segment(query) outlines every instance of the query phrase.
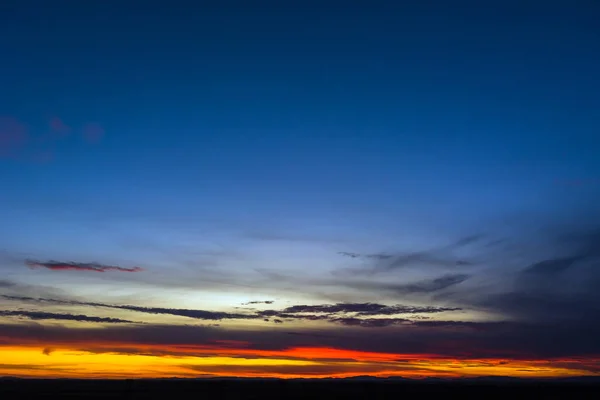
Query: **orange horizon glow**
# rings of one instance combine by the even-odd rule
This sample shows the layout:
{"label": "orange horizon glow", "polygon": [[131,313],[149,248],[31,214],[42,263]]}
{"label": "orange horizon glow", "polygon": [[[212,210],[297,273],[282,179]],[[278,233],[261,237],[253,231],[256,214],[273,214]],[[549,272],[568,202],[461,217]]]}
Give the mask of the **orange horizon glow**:
{"label": "orange horizon glow", "polygon": [[212,348],[208,346],[171,346],[120,344],[88,346],[75,345],[29,346],[0,346],[0,376],[39,378],[74,378],[97,379],[230,377],[251,378],[346,378],[356,376],[421,378],[432,377],[456,378],[484,376],[528,377],[533,378],[554,378],[574,376],[599,376],[600,358],[580,359],[568,358],[545,360],[474,359],[459,359],[432,355],[365,352],[332,348],[298,347],[281,350],[262,350],[227,348]]}

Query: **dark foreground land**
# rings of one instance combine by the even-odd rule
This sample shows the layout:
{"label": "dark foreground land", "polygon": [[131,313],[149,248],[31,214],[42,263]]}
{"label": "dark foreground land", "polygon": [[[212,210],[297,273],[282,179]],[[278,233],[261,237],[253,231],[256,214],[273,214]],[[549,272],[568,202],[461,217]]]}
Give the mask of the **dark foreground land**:
{"label": "dark foreground land", "polygon": [[476,380],[457,382],[438,381],[434,380],[418,382],[404,380],[368,379],[322,380],[280,380],[238,379],[216,380],[212,379],[180,380],[61,380],[0,379],[0,399],[42,399],[46,398],[67,399],[159,399],[167,400],[184,399],[324,399],[400,399],[429,398],[433,396],[443,396],[443,398],[478,399],[499,398],[560,399],[600,399],[600,382],[592,380],[572,381],[533,382],[493,380]]}

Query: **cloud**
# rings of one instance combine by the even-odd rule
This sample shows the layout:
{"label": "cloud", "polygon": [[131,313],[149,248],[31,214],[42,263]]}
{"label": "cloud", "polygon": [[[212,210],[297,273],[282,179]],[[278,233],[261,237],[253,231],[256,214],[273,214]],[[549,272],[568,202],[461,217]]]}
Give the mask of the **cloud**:
{"label": "cloud", "polygon": [[0,298],[15,301],[23,301],[41,303],[62,305],[85,306],[124,310],[132,311],[150,314],[158,314],[178,316],[202,320],[244,319],[257,319],[264,317],[256,314],[242,314],[213,311],[186,309],[180,309],[136,306],[132,305],[115,305],[93,302],[84,302],[72,300],[66,300],[42,298],[37,298],[21,296],[0,295]]}
{"label": "cloud", "polygon": [[[474,308],[508,319],[545,327],[551,331],[567,329],[572,332],[572,340],[576,340],[576,332],[590,332],[600,330],[600,293],[597,289],[600,285],[600,235],[598,216],[588,211],[589,215],[582,215],[580,219],[572,217],[568,224],[551,224],[538,231],[544,233],[536,237],[523,239],[519,246],[520,257],[513,261],[510,254],[495,253],[501,263],[511,259],[511,269],[498,268],[486,271],[489,276],[481,274],[480,279],[489,279],[489,285],[470,285],[468,291],[456,291],[439,297],[457,304],[466,304]],[[555,343],[566,344],[557,339]],[[527,240],[534,244],[527,246]]]}
{"label": "cloud", "polygon": [[537,262],[526,268],[523,272],[527,274],[554,274],[558,273],[563,272],[572,267],[575,263],[584,258],[581,256],[575,256],[577,257],[558,258],[545,260],[543,261]]}
{"label": "cloud", "polygon": [[387,254],[367,254],[365,255],[357,253],[349,252],[338,252],[340,255],[351,258],[363,258],[367,259],[386,260],[391,258],[394,256]]}
{"label": "cloud", "polygon": [[83,128],[83,137],[87,142],[92,144],[100,142],[103,138],[105,134],[104,129],[97,123],[87,123]]}
{"label": "cloud", "polygon": [[394,286],[394,291],[401,293],[429,293],[438,291],[461,283],[469,279],[470,275],[466,274],[450,274],[429,280],[425,280],[412,284]]}
{"label": "cloud", "polygon": [[[57,348],[64,344],[81,349],[103,346],[109,348],[119,347],[140,348],[139,353],[155,347],[173,354],[201,356],[207,354],[242,356],[246,354],[256,354],[262,357],[278,356],[262,350],[288,352],[286,357],[295,357],[292,348],[313,348],[312,353],[323,358],[329,357],[323,348],[343,349],[352,358],[361,358],[360,353],[352,356],[351,352],[386,353],[391,360],[410,355],[414,357],[436,357],[520,359],[547,359],[559,357],[591,357],[600,353],[600,344],[597,339],[600,330],[597,322],[584,331],[575,331],[569,326],[550,326],[502,322],[494,324],[473,322],[468,326],[431,326],[399,322],[383,329],[366,329],[362,326],[334,326],[326,328],[295,328],[293,333],[280,329],[229,329],[212,326],[109,324],[101,329],[60,327],[25,324],[12,324],[0,325],[0,335],[4,344],[29,345],[43,343],[45,347]],[[240,349],[228,348],[214,343],[218,340],[241,341],[249,344]],[[296,356],[304,357],[299,351]]]}
{"label": "cloud", "polygon": [[51,348],[46,347],[46,348],[43,349],[42,353],[45,355],[50,356],[55,350]]}
{"label": "cloud", "polygon": [[376,303],[339,303],[335,304],[307,305],[299,305],[288,307],[283,310],[284,313],[303,313],[307,312],[314,313],[355,313],[358,315],[382,315],[405,314],[428,313],[435,313],[460,310],[460,308],[453,308],[426,306],[424,307],[415,306],[395,305],[390,306]]}
{"label": "cloud", "polygon": [[479,234],[464,237],[448,245],[432,249],[420,251],[402,252],[397,252],[393,254],[382,253],[368,254],[364,254],[353,252],[337,252],[342,256],[356,259],[360,258],[373,261],[373,264],[365,268],[351,270],[356,274],[366,274],[370,275],[400,269],[415,267],[430,267],[453,268],[464,266],[472,266],[473,262],[454,256],[453,252],[458,249],[480,241],[484,236]]}
{"label": "cloud", "polygon": [[50,119],[49,124],[50,128],[52,132],[59,135],[60,136],[64,136],[69,135],[71,131],[71,127],[64,123],[64,121],[58,117],[55,116]]}
{"label": "cloud", "polygon": [[139,272],[144,270],[139,267],[127,268],[116,266],[110,266],[97,263],[88,263],[66,262],[61,262],[52,260],[44,262],[33,260],[26,260],[25,264],[32,268],[46,268],[52,270],[72,270],[85,271],[104,272],[109,271],[132,272]]}
{"label": "cloud", "polygon": [[270,300],[266,301],[252,301],[244,303],[241,304],[244,305],[252,305],[261,304],[265,304],[269,305],[274,303],[274,301],[273,300]]}
{"label": "cloud", "polygon": [[269,310],[259,311],[258,314],[264,317],[277,317],[281,319],[294,320],[319,321],[327,321],[333,323],[349,326],[354,326],[375,328],[389,326],[402,323],[409,323],[413,321],[405,318],[376,318],[379,317],[400,314],[436,313],[461,310],[460,308],[440,307],[427,306],[427,307],[396,305],[389,306],[375,303],[338,303],[336,304],[306,305],[299,305],[288,307],[282,310]]}
{"label": "cloud", "polygon": [[104,317],[99,317],[83,315],[56,313],[36,311],[24,311],[18,310],[14,311],[6,310],[0,310],[0,316],[11,317],[23,317],[35,320],[64,320],[84,322],[107,323],[135,323],[131,321],[116,318]]}
{"label": "cloud", "polygon": [[384,271],[415,266],[425,266],[448,267],[453,267],[470,265],[469,262],[461,259],[457,259],[453,257],[444,257],[433,252],[413,252],[395,256],[390,263],[379,267],[378,270]]}
{"label": "cloud", "polygon": [[252,314],[243,314],[202,310],[184,309],[161,308],[153,307],[144,307],[128,305],[111,305],[95,303],[87,303],[87,304],[101,307],[119,309],[134,311],[152,314],[162,314],[186,317],[195,319],[206,320],[240,319],[256,319],[262,317]]}
{"label": "cloud", "polygon": [[377,328],[384,327],[401,324],[412,323],[410,320],[402,318],[366,318],[364,319],[352,317],[346,317],[342,318],[336,318],[332,319],[332,321],[348,326],[357,326],[371,328]]}
{"label": "cloud", "polygon": [[0,116],[0,156],[14,156],[29,140],[28,128],[15,118],[11,117],[4,117]]}
{"label": "cloud", "polygon": [[[312,305],[301,305],[288,307],[282,310],[264,310],[245,314],[203,310],[148,307],[128,305],[113,305],[102,303],[90,302],[5,295],[0,294],[0,298],[13,301],[30,302],[50,304],[97,307],[132,311],[153,314],[160,314],[178,316],[202,320],[249,319],[263,320],[268,323],[273,317],[273,322],[282,324],[284,320],[327,321],[332,323],[368,327],[378,327],[391,325],[393,320],[398,322],[402,319],[384,319],[375,317],[403,314],[437,313],[460,310],[460,308],[438,307],[429,306],[425,307],[398,305],[389,306],[373,303],[347,303]],[[365,322],[351,324],[353,320],[359,320]],[[408,321],[406,318],[401,321]]]}
{"label": "cloud", "polygon": [[[124,340],[142,350],[148,345],[163,346],[161,351],[185,352],[180,346],[205,346],[213,340],[236,340],[250,342],[250,349],[286,351],[293,348],[326,347],[367,352],[382,352],[398,354],[432,354],[441,356],[471,358],[495,357],[500,360],[530,358],[544,360],[560,357],[592,357],[600,353],[600,292],[600,235],[586,223],[586,229],[544,231],[544,237],[525,238],[518,250],[523,252],[522,258],[512,258],[514,249],[502,246],[490,250],[497,259],[488,256],[489,268],[472,271],[468,274],[452,273],[415,281],[348,282],[343,280],[334,283],[340,288],[355,287],[375,294],[392,293],[405,300],[408,294],[434,294],[443,300],[442,307],[387,304],[379,299],[374,302],[341,302],[291,305],[277,309],[235,314],[213,311],[174,309],[55,300],[59,304],[85,305],[150,313],[178,315],[215,321],[238,315],[258,321],[269,319],[270,323],[284,325],[263,329],[231,329],[211,327],[149,326],[131,328],[125,324],[105,327],[101,330],[58,330],[52,327],[30,329],[16,324],[0,326],[0,337],[19,343],[43,338],[44,346],[53,346],[62,340],[81,341],[82,348],[102,341],[122,346]],[[456,315],[439,321],[442,312],[460,311],[458,309],[488,312],[485,321],[462,321]],[[289,320],[294,321],[293,328],[296,333],[284,332]],[[432,317],[429,321],[416,318],[424,315]],[[462,285],[467,280],[475,280],[476,284]],[[322,323],[298,323],[314,320]],[[527,240],[534,243],[529,251]]]}
{"label": "cloud", "polygon": [[350,252],[339,252],[337,253],[343,256],[353,258],[357,258],[361,257],[361,254]]}
{"label": "cloud", "polygon": [[447,274],[437,278],[427,279],[407,284],[401,284],[378,282],[348,282],[344,285],[358,289],[392,293],[396,295],[423,294],[429,294],[437,292],[459,284],[469,279],[472,276],[468,274]]}

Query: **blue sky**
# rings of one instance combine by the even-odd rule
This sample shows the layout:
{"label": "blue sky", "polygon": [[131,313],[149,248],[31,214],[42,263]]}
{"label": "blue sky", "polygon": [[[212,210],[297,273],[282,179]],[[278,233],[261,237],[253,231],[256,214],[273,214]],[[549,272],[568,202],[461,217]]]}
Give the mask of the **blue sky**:
{"label": "blue sky", "polygon": [[[491,283],[495,291],[517,294],[526,283],[513,275],[541,260],[563,256],[555,239],[568,232],[587,232],[597,224],[600,183],[600,54],[599,7],[594,1],[451,1],[414,2],[255,2],[226,1],[210,6],[188,2],[132,2],[128,6],[97,2],[33,3],[8,1],[0,23],[0,162],[0,271],[11,281],[61,290],[62,295],[95,296],[99,301],[128,302],[145,295],[148,303],[225,309],[270,295],[289,303],[300,301],[411,301],[418,304],[457,303],[474,306],[463,318],[474,318],[483,309],[488,317],[514,318],[517,314],[509,301],[485,305],[480,296]],[[93,273],[49,269],[50,261],[144,267],[145,273]],[[439,295],[436,279],[450,275],[468,289]],[[572,277],[575,292],[589,294],[581,278],[592,272],[584,268]],[[481,235],[474,245],[452,245],[469,235]],[[26,258],[46,263],[46,269],[25,268]],[[388,254],[396,260],[390,265],[367,255]],[[497,240],[513,241],[514,247],[492,248]],[[533,307],[530,318],[548,315]],[[360,257],[343,257],[339,252],[356,252]],[[473,260],[458,267],[458,258]],[[389,290],[383,284],[405,285]]]}

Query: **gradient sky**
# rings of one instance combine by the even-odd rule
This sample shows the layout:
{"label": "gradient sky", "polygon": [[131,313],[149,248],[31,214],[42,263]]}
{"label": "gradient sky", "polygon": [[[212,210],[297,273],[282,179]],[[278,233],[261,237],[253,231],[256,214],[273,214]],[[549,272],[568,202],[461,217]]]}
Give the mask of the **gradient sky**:
{"label": "gradient sky", "polygon": [[0,14],[0,375],[96,377],[223,376],[476,376],[480,375],[559,376],[600,374],[600,177],[600,4],[595,1],[312,1],[126,2],[17,0],[2,2]]}

